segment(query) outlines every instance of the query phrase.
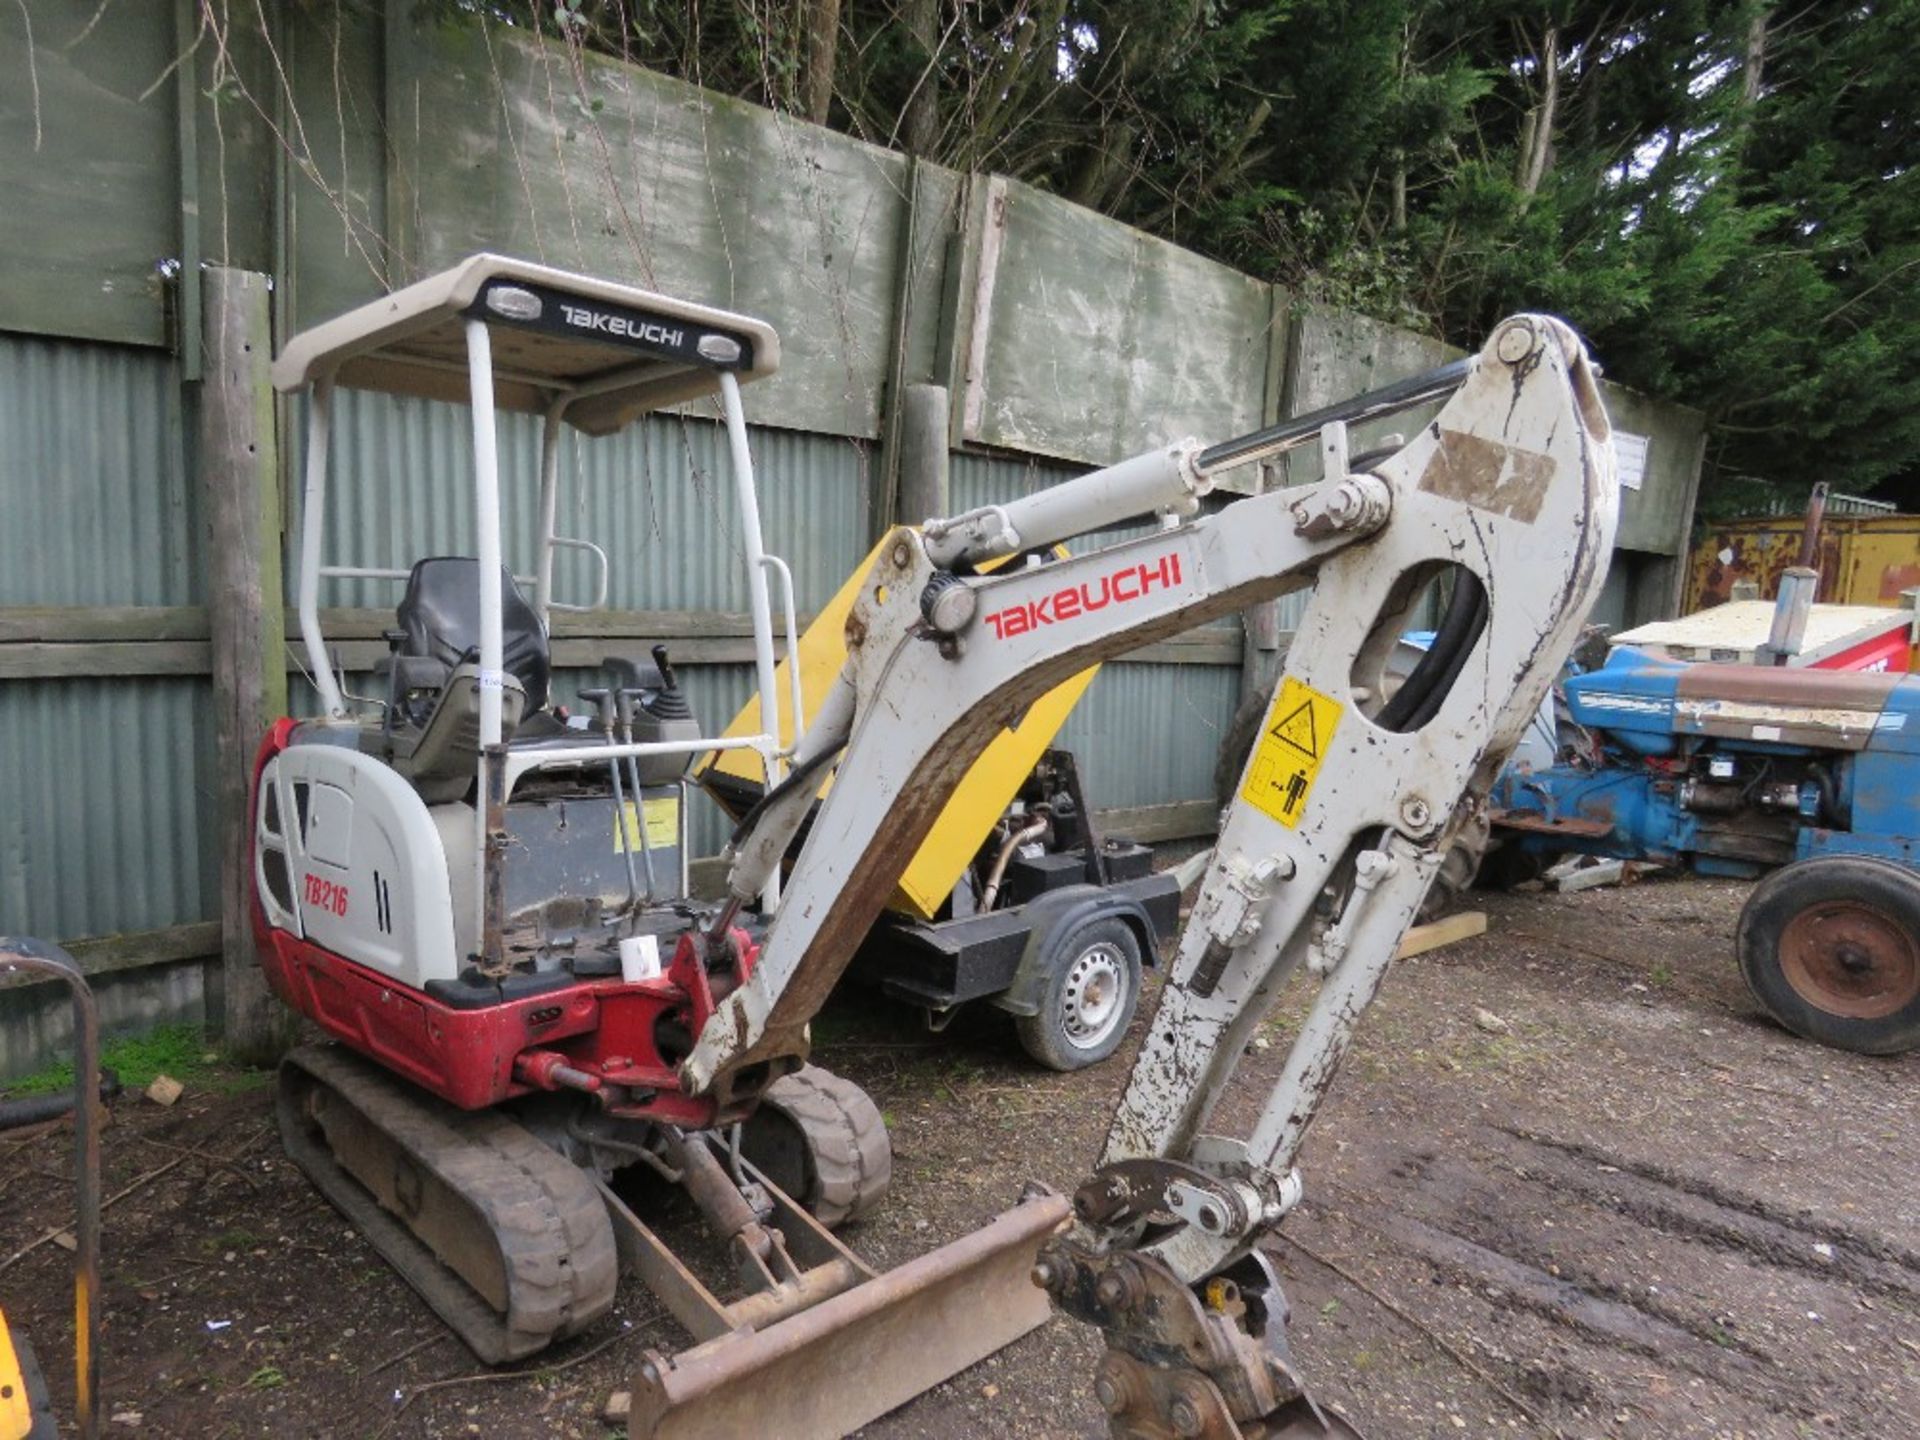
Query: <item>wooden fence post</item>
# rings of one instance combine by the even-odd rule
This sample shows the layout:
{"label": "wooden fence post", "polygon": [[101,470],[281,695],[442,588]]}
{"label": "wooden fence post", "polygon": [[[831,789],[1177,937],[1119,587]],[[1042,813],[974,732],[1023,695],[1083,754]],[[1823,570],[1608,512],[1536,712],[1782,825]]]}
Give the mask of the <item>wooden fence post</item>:
{"label": "wooden fence post", "polygon": [[917,384],[905,387],[901,419],[896,520],[903,525],[919,525],[928,519],[951,514],[949,471],[949,393],[943,385]]}
{"label": "wooden fence post", "polygon": [[266,275],[216,266],[203,275],[204,373],[200,409],[200,465],[203,505],[208,518],[207,589],[217,770],[213,791],[218,836],[221,943],[221,1007],[226,1047],[252,1064],[274,1062],[291,1034],[292,1020],[272,997],[256,960],[250,918],[248,794],[254,753],[271,720],[287,712],[279,482],[274,401],[268,374],[271,357],[270,290]]}

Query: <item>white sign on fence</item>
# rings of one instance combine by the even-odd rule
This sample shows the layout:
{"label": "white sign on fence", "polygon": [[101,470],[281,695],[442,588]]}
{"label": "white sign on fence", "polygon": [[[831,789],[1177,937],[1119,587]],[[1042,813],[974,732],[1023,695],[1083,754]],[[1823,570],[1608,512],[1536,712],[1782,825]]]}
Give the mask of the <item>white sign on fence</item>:
{"label": "white sign on fence", "polygon": [[1613,435],[1618,477],[1622,487],[1638,491],[1642,488],[1646,471],[1649,441],[1647,436],[1617,429]]}

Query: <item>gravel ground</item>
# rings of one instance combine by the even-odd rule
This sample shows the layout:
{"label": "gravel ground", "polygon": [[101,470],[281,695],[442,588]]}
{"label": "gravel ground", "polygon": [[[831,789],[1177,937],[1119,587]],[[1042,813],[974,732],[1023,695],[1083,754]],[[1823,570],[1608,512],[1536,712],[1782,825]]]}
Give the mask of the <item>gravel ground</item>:
{"label": "gravel ground", "polygon": [[[1303,1160],[1308,1196],[1274,1248],[1293,1305],[1293,1346],[1310,1384],[1373,1440],[1439,1436],[1908,1437],[1920,1427],[1920,1125],[1912,1119],[1920,1056],[1871,1061],[1798,1042],[1761,1018],[1733,966],[1730,935],[1746,887],[1704,880],[1659,880],[1572,895],[1483,896],[1490,933],[1400,965],[1326,1103]],[[167,1108],[123,1098],[105,1135],[107,1211],[102,1372],[109,1434],[136,1436],[606,1436],[600,1409],[647,1347],[681,1343],[654,1303],[629,1282],[615,1317],[524,1369],[488,1376],[277,1152],[265,1090],[235,1073]],[[967,1231],[1010,1203],[1029,1177],[1069,1191],[1094,1159],[1128,1058],[1069,1077],[1035,1070],[996,1011],[966,1015],[938,1038],[889,1005],[853,996],[821,1017],[816,1058],[867,1086],[888,1117],[896,1152],[895,1190],[879,1215],[846,1237],[875,1264],[889,1267]],[[869,1428],[876,1438],[1099,1436],[1105,1429],[1089,1383],[1098,1343],[1061,1318]],[[66,1132],[0,1139],[0,1261],[67,1216]],[[56,1393],[71,1399],[68,1255],[47,1244],[0,1269],[0,1299],[48,1360]],[[1284,1057],[1293,1010],[1285,1006],[1263,1032],[1214,1128],[1244,1128]]]}

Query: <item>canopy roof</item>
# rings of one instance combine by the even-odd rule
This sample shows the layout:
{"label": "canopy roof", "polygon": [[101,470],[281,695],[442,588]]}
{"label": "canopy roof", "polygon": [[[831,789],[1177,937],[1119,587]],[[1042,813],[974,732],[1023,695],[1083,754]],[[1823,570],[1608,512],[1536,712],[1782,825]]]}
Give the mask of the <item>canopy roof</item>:
{"label": "canopy roof", "polygon": [[771,326],[755,319],[520,260],[484,253],[292,337],[273,365],[272,382],[281,392],[294,392],[330,375],[336,383],[356,388],[466,403],[469,397],[465,322],[478,318],[489,324],[497,407],[537,413],[571,394],[564,418],[589,435],[616,432],[650,410],[712,394],[728,370],[743,382],[774,374],[779,364],[779,338]]}

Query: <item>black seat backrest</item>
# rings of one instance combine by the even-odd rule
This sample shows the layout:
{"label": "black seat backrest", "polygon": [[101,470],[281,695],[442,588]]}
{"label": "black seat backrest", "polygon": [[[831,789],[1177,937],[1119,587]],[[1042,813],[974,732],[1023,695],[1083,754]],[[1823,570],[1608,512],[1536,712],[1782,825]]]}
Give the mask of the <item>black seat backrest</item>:
{"label": "black seat backrest", "polygon": [[[396,615],[406,636],[399,654],[437,660],[451,668],[478,652],[480,621],[480,563],[471,557],[434,557],[415,562]],[[503,668],[522,685],[529,714],[546,706],[549,692],[550,661],[547,639],[535,613],[522,594],[509,572],[501,571]]]}

